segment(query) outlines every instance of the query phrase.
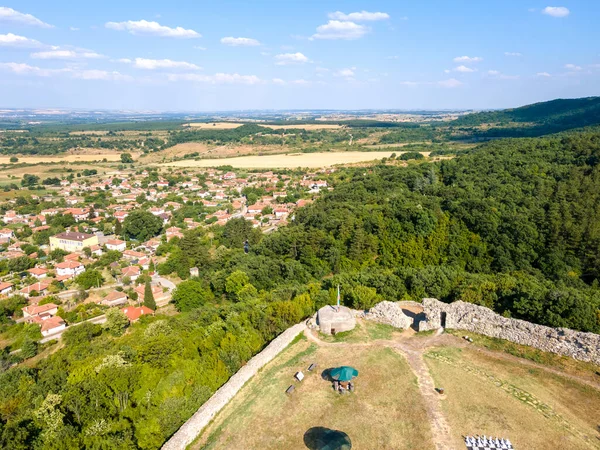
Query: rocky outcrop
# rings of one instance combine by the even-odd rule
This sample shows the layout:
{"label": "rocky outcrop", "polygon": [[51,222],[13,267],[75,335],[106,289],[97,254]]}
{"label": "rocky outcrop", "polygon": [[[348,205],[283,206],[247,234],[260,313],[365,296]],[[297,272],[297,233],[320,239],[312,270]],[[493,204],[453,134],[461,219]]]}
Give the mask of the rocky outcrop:
{"label": "rocky outcrop", "polygon": [[287,329],[270,343],[264,350],[255,356],[237,372],[206,402],[200,408],[163,446],[162,450],[185,450],[187,446],[193,442],[203,429],[214,417],[258,371],[274,358],[292,342],[306,327],[304,322]]}
{"label": "rocky outcrop", "polygon": [[390,325],[397,328],[406,329],[412,326],[413,319],[405,315],[401,307],[398,303],[387,301],[382,301],[369,310],[365,315],[365,319],[381,323]]}
{"label": "rocky outcrop", "polygon": [[507,340],[518,344],[525,345],[544,351],[571,357],[575,359],[600,365],[600,334],[580,332],[563,328],[553,328],[516,319],[506,318],[485,307],[459,301],[449,304],[433,299],[427,298],[422,300],[426,320],[419,323],[419,331],[435,329],[442,327],[469,331],[496,338]]}

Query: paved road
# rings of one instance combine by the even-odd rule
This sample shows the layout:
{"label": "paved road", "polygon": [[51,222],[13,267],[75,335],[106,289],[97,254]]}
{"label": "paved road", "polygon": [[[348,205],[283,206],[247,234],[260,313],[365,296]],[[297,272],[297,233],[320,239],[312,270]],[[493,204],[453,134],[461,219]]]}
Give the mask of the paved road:
{"label": "paved road", "polygon": [[168,279],[158,276],[155,275],[152,279],[155,282],[166,288],[170,291],[173,291],[176,287],[176,285]]}

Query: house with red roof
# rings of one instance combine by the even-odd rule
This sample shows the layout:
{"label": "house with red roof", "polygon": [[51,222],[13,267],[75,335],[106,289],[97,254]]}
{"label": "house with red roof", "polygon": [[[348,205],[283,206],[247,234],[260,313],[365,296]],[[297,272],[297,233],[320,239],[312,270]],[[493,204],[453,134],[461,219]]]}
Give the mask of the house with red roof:
{"label": "house with red roof", "polygon": [[123,252],[126,248],[126,242],[122,240],[116,239],[109,239],[106,243],[105,245],[108,250],[114,250]]}
{"label": "house with red roof", "polygon": [[85,269],[83,265],[79,262],[71,260],[66,260],[60,263],[55,266],[56,270],[57,277],[63,277],[65,276],[74,277],[84,272]]}
{"label": "house with red roof", "polygon": [[23,314],[24,319],[31,321],[31,319],[35,317],[40,317],[43,321],[55,315],[58,311],[58,305],[52,303],[48,303],[43,305],[29,305],[22,308]]}
{"label": "house with red roof", "polygon": [[127,295],[123,292],[115,291],[110,292],[104,299],[102,299],[100,303],[106,306],[112,307],[122,305],[127,303],[128,299]]}
{"label": "house with red roof", "polygon": [[145,306],[140,306],[136,307],[131,306],[120,309],[127,317],[131,323],[136,322],[141,316],[146,315],[153,315],[155,311]]}
{"label": "house with red roof", "polygon": [[0,295],[9,295],[13,290],[14,286],[12,283],[6,282],[0,282]]}

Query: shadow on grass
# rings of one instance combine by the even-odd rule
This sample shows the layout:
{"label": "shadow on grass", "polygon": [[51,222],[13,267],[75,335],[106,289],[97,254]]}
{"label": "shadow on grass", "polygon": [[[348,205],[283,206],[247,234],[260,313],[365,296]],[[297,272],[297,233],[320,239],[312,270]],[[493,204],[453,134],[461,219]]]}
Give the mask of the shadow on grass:
{"label": "shadow on grass", "polygon": [[324,370],[323,370],[321,374],[321,378],[324,380],[329,382],[333,382],[335,380],[331,377],[330,373],[333,368],[328,368]]}
{"label": "shadow on grass", "polygon": [[344,432],[338,430],[334,430],[323,427],[312,427],[304,433],[304,443],[309,450],[348,450],[352,449],[352,444],[348,435]]}

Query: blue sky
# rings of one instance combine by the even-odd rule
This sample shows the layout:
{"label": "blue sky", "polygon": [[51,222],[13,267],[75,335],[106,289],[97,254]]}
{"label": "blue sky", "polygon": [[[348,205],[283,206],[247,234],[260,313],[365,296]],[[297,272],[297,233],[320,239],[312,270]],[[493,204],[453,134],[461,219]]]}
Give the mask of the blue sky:
{"label": "blue sky", "polygon": [[388,108],[400,109],[503,108],[556,98],[600,95],[600,0],[584,0],[555,3],[521,0],[329,1],[325,0],[185,1],[115,1],[89,2],[25,0],[0,2],[0,107],[115,109],[180,111],[259,109],[343,109]]}

